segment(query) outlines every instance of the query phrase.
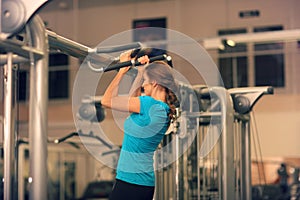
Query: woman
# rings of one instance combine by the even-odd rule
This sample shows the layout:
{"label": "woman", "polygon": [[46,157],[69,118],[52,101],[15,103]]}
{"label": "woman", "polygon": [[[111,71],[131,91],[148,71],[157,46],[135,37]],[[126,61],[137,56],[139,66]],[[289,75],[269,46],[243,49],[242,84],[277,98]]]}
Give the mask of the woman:
{"label": "woman", "polygon": [[[112,200],[119,199],[142,200],[153,199],[155,181],[155,177],[153,165],[153,158],[154,152],[162,139],[170,124],[175,117],[176,113],[175,106],[177,99],[174,93],[176,90],[176,85],[171,70],[170,66],[163,62],[154,62],[150,64],[148,56],[143,56],[138,59],[144,66],[137,67],[138,73],[134,81],[128,96],[118,96],[118,88],[121,80],[130,67],[121,68],[106,90],[102,98],[101,103],[104,107],[114,109],[121,111],[128,111],[132,114],[125,120],[124,127],[124,136],[120,155],[117,168],[116,182],[113,189],[110,199]],[[126,52],[120,55],[120,61],[123,62],[131,59],[130,52]],[[144,95],[141,95],[141,88],[144,92]]]}

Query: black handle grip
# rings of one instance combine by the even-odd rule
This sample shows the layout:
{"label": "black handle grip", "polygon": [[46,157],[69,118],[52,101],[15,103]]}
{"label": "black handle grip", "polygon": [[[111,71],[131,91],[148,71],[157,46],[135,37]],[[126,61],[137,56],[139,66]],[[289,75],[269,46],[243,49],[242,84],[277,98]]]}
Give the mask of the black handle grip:
{"label": "black handle grip", "polygon": [[[119,69],[123,67],[132,66],[136,66],[143,65],[140,62],[132,60],[128,61],[119,63],[109,66],[103,70],[105,72],[113,70]],[[156,56],[149,58],[149,61],[150,63],[156,61],[160,60],[164,60],[167,59],[168,56],[164,54],[162,55]]]}

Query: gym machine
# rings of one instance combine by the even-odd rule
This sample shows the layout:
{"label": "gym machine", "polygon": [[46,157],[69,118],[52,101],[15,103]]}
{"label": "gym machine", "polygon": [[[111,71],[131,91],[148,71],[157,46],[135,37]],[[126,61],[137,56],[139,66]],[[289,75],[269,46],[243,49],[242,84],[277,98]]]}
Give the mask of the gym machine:
{"label": "gym machine", "polygon": [[[237,199],[251,199],[251,168],[249,114],[257,101],[263,94],[272,94],[272,88],[268,87],[250,88],[239,88],[228,90],[222,87],[188,86],[181,84],[180,89],[181,104],[178,110],[180,114],[174,129],[165,137],[160,149],[155,156],[155,163],[157,170],[157,183],[155,199],[222,199],[226,200]],[[1,11],[0,28],[1,65],[5,63],[4,99],[4,199],[16,199],[17,181],[16,159],[15,112],[16,103],[14,93],[15,88],[13,64],[26,61],[31,61],[30,72],[29,125],[29,141],[32,151],[30,157],[30,172],[33,180],[30,191],[30,199],[47,199],[47,124],[48,58],[48,52],[50,48],[58,49],[64,53],[79,58],[84,58],[91,53],[95,53],[91,59],[100,62],[116,64],[114,59],[98,54],[112,51],[112,49],[93,49],[58,35],[51,31],[46,30],[42,21],[35,13],[40,7],[46,4],[46,0],[35,1],[15,0],[0,0]],[[26,28],[27,42],[16,40],[14,36]],[[94,69],[91,64],[91,70],[98,72],[103,72],[123,67],[115,64],[109,68]],[[112,48],[117,51],[139,47],[139,43]],[[169,59],[163,55],[156,59]]]}
{"label": "gym machine", "polygon": [[[190,87],[184,86],[180,86],[181,102],[181,114],[178,120],[178,125],[166,136],[161,144],[161,150],[156,154],[157,180],[156,199],[199,199],[197,200],[220,199],[226,200],[234,199],[239,200],[252,199],[251,171],[250,126],[250,112],[257,101],[264,95],[269,94],[273,94],[273,87],[236,88],[227,90],[220,87],[210,87],[199,85]],[[179,158],[166,167],[161,167],[167,164],[170,158]],[[185,148],[188,144],[189,148]]]}

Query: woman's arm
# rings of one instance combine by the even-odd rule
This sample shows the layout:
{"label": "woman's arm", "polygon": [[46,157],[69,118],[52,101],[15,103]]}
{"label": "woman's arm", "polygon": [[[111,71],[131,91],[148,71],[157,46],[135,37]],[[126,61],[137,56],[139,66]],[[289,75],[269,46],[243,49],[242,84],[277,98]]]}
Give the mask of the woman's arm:
{"label": "woman's arm", "polygon": [[[137,67],[138,72],[133,83],[131,88],[129,92],[129,94],[132,98],[133,97],[141,96],[141,90],[144,79],[143,80],[143,75],[145,70],[145,66],[139,66],[141,67]],[[138,57],[138,61],[142,63],[142,64],[146,64],[149,63],[149,59],[148,56],[143,56],[139,58]]]}
{"label": "woman's arm", "polygon": [[[123,77],[130,68],[131,67],[123,67],[125,68],[121,68],[108,87],[105,92],[101,100],[101,104],[105,107],[121,111],[133,112],[138,113],[140,112],[140,102],[138,96],[138,90],[136,85],[140,85],[141,87],[142,81],[142,76],[143,70],[139,69],[139,72],[135,80],[129,96],[119,96],[118,93],[119,85]],[[126,52],[120,55],[120,61],[122,62],[127,61],[131,59],[130,54],[130,52]],[[145,63],[144,61],[148,61],[148,57],[146,58],[142,58],[139,60]],[[144,68],[145,67],[141,67],[139,68]]]}

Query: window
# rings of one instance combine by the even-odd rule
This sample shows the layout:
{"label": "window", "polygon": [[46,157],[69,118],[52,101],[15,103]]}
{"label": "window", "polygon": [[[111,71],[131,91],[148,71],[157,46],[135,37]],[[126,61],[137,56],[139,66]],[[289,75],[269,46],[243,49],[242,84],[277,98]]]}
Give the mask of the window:
{"label": "window", "polygon": [[20,69],[18,73],[18,84],[17,97],[18,101],[24,101],[29,98],[26,96],[28,95],[27,92],[29,89],[28,90],[25,88],[29,88],[29,82],[26,80],[29,80],[29,75],[28,70],[22,69]]}
{"label": "window", "polygon": [[[247,62],[248,62],[246,54],[247,50],[247,45],[245,44],[238,44],[233,47],[229,46],[224,43],[224,49],[220,49],[219,52],[220,56],[219,61],[219,67],[220,73],[222,77],[225,88],[242,87],[244,87],[248,85],[248,78],[247,73],[248,69]],[[246,29],[233,29],[229,30],[220,30],[218,33],[219,36],[225,35],[236,34],[246,33]]]}
{"label": "window", "polygon": [[[219,49],[219,67],[220,71],[224,84],[225,88],[241,87],[254,86],[263,86],[284,87],[285,83],[284,74],[284,64],[283,43],[278,42],[274,43],[238,44],[232,48],[224,43],[224,49]],[[281,26],[266,26],[264,27],[257,27],[253,28],[253,32],[278,31],[284,28]],[[247,29],[239,28],[241,29],[221,30],[218,33],[219,36],[225,35],[247,33]],[[249,60],[253,61],[251,65],[249,65]]]}
{"label": "window", "polygon": [[[144,19],[134,20],[132,24],[132,28],[136,29],[133,33],[133,41],[144,42],[164,40],[166,40],[167,36],[166,30],[165,29],[167,26],[167,19],[165,18],[156,18],[154,19]],[[166,45],[164,44],[160,44],[156,45],[150,45],[153,49],[150,55],[148,56],[154,56],[161,55],[166,53]],[[145,28],[149,28],[151,27],[155,27],[158,29],[143,29]]]}
{"label": "window", "polygon": [[220,73],[222,77],[225,88],[241,87],[245,87],[248,86],[247,68],[247,57],[243,56],[239,56],[241,57],[221,58],[219,59]]}
{"label": "window", "polygon": [[[283,43],[265,43],[261,44],[254,44],[255,55],[255,86],[267,86],[280,87],[284,87],[285,83],[284,78],[284,60],[283,47]],[[281,30],[284,28],[281,26],[270,26],[268,27],[262,27],[254,28],[254,32],[258,32],[275,31]],[[260,55],[261,53],[262,51],[262,55]]]}
{"label": "window", "polygon": [[265,55],[255,56],[255,82],[256,86],[264,86],[283,87],[284,85],[284,58],[283,54],[275,54],[271,55]]}
{"label": "window", "polygon": [[[49,57],[49,76],[48,91],[49,99],[67,99],[69,96],[69,58],[67,55],[59,53],[54,53],[56,54],[50,54]],[[29,68],[27,63],[26,66],[22,64],[19,69],[18,74],[18,89],[17,94],[19,102],[20,101],[26,101],[29,97],[29,88],[30,86],[29,81],[30,83]]]}
{"label": "window", "polygon": [[50,54],[49,57],[49,99],[65,99],[69,97],[69,71],[68,67],[69,63],[69,58],[67,55],[59,53],[54,53],[56,54]]}

